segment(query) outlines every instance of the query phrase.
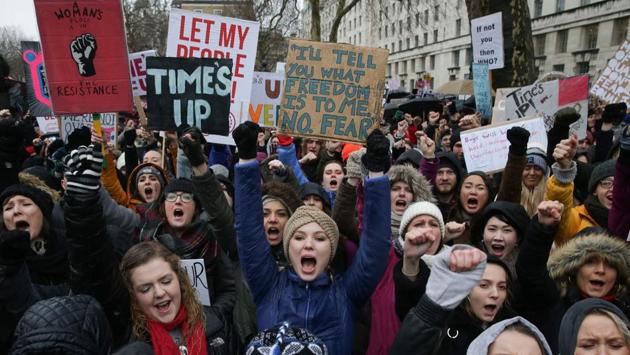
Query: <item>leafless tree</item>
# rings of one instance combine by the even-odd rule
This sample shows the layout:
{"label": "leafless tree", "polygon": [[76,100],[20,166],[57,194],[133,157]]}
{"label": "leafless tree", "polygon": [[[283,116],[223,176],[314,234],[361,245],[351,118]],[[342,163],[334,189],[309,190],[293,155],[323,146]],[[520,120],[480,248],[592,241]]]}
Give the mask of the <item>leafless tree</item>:
{"label": "leafless tree", "polygon": [[15,80],[24,81],[24,65],[21,56],[21,41],[26,39],[22,30],[15,26],[2,26],[0,29],[0,53],[4,58],[10,67],[10,74]]}
{"label": "leafless tree", "polygon": [[123,0],[123,10],[124,10],[127,35],[127,44],[129,52],[134,52],[152,49],[157,49],[159,55],[165,55],[166,43],[168,28],[168,16],[170,5],[169,0]]}

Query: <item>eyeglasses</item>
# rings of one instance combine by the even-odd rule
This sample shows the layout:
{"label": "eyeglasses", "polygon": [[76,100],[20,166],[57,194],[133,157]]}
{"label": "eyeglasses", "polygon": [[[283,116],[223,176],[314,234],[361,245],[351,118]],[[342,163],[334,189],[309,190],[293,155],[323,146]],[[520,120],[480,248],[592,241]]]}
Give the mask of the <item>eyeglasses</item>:
{"label": "eyeglasses", "polygon": [[169,202],[176,202],[178,198],[179,197],[180,197],[182,202],[184,203],[188,203],[192,201],[193,201],[193,194],[189,193],[176,193],[172,192],[166,194],[165,200]]}
{"label": "eyeglasses", "polygon": [[614,183],[614,179],[604,179],[606,180],[601,180],[599,183],[599,185],[603,188],[607,189],[612,188]]}

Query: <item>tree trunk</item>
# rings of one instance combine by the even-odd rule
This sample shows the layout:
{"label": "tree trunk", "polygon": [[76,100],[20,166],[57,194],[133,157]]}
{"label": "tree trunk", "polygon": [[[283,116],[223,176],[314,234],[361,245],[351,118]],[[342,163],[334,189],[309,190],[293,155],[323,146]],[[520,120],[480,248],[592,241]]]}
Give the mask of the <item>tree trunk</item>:
{"label": "tree trunk", "polygon": [[321,41],[321,37],[320,22],[321,24],[320,15],[320,0],[309,0],[311,7],[311,40],[317,41]]}

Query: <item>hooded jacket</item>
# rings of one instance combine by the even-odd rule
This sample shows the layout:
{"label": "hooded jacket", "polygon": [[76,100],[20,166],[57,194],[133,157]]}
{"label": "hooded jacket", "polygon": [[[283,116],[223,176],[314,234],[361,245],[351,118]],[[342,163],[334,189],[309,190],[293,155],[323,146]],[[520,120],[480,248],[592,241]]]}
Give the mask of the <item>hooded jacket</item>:
{"label": "hooded jacket", "polygon": [[105,355],[110,353],[112,338],[107,318],[98,302],[92,297],[85,295],[74,295],[76,296],[57,297],[38,302],[27,311],[19,322],[15,332],[16,339],[11,350],[12,355],[32,354],[86,354]]}
{"label": "hooded jacket", "polygon": [[626,315],[630,315],[630,304],[626,290],[630,284],[630,247],[624,242],[602,233],[592,233],[576,237],[550,253],[556,229],[548,229],[541,225],[535,216],[530,223],[516,263],[516,270],[528,308],[523,310],[523,315],[537,326],[546,336],[554,353],[558,347],[558,334],[561,320],[569,307],[584,298],[577,286],[575,279],[578,269],[594,257],[601,259],[617,270],[618,275],[616,284],[613,288],[611,302],[621,309]]}
{"label": "hooded jacket", "polygon": [[361,247],[348,270],[339,279],[323,274],[310,282],[305,282],[290,268],[279,271],[264,235],[260,178],[257,163],[251,162],[236,165],[236,225],[238,249],[242,266],[257,307],[257,324],[259,329],[267,329],[283,321],[307,329],[323,340],[331,354],[351,354],[354,336],[354,327],[360,309],[372,293],[385,270],[385,261],[390,243],[389,234],[389,181],[385,176],[366,180],[365,226],[363,230]]}
{"label": "hooded jacket", "polygon": [[544,355],[552,355],[551,350],[543,334],[532,323],[521,317],[514,317],[497,323],[487,329],[476,338],[469,346],[466,355],[487,355],[490,347],[501,333],[507,328],[512,325],[519,324],[529,329],[537,338],[537,342],[543,345]]}

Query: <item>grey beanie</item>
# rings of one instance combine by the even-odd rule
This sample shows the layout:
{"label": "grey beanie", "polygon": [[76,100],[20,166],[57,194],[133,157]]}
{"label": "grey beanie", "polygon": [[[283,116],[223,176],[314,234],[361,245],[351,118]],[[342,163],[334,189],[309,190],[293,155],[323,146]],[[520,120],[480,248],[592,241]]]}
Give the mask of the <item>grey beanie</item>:
{"label": "grey beanie", "polygon": [[615,166],[616,160],[611,159],[603,162],[596,167],[593,171],[589,180],[588,189],[589,193],[592,193],[596,188],[598,183],[602,180],[610,176],[614,176],[615,170]]}

